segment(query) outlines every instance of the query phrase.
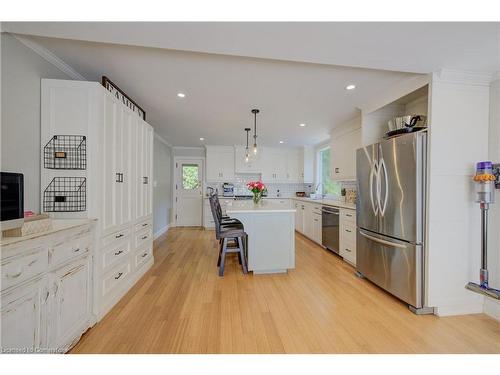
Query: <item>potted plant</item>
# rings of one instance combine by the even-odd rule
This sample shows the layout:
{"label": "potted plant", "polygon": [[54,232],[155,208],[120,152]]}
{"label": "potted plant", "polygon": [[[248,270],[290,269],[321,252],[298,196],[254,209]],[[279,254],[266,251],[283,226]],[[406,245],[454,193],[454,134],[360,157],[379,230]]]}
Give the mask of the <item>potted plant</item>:
{"label": "potted plant", "polygon": [[254,182],[248,182],[247,185],[248,190],[250,190],[253,194],[253,201],[256,205],[257,204],[259,203],[263,196],[263,194],[267,192],[267,188],[266,187],[262,182],[263,181],[256,181]]}

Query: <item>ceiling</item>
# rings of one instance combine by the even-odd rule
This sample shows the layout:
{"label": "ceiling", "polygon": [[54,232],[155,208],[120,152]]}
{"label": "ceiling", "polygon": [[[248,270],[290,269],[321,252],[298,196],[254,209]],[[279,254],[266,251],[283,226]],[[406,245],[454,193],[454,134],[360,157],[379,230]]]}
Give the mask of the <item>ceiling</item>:
{"label": "ceiling", "polygon": [[5,31],[50,37],[140,46],[272,59],[418,73],[428,73],[442,68],[473,71],[493,74],[500,70],[500,23],[462,22],[177,22],[5,22],[1,24]]}
{"label": "ceiling", "polygon": [[[331,129],[357,115],[356,107],[372,98],[386,88],[418,73],[427,73],[441,68],[464,69],[490,73],[499,70],[500,52],[494,48],[498,24],[416,24],[298,23],[47,23],[2,23],[3,30],[31,34],[29,38],[52,52],[88,79],[98,81],[102,75],[107,75],[147,111],[148,120],[159,134],[174,146],[199,146],[203,144],[242,144],[245,139],[244,128],[253,124],[252,107],[262,110],[257,119],[259,143],[265,145],[278,145],[281,139],[289,146],[315,144],[326,139]],[[344,86],[351,83],[357,84],[355,90],[347,91]],[[187,94],[183,100],[177,97],[178,91]],[[305,127],[299,127],[299,123],[306,123]]]}

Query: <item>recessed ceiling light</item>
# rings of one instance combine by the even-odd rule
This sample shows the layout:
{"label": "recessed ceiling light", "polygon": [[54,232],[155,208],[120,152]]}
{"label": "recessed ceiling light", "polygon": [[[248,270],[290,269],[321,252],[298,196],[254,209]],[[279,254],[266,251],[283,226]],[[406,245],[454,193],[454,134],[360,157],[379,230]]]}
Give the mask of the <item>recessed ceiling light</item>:
{"label": "recessed ceiling light", "polygon": [[299,124],[300,127],[304,127],[307,125],[304,123]]}
{"label": "recessed ceiling light", "polygon": [[178,95],[177,96],[180,98],[185,98],[186,95],[184,93],[180,92],[176,94]]}
{"label": "recessed ceiling light", "polygon": [[352,84],[350,84],[346,86],[345,89],[348,90],[352,90],[356,88],[356,85]]}
{"label": "recessed ceiling light", "polygon": [[198,138],[201,140],[199,141],[204,141],[204,138],[202,137]]}
{"label": "recessed ceiling light", "polygon": [[281,140],[280,139],[279,143],[282,144],[285,142]]}

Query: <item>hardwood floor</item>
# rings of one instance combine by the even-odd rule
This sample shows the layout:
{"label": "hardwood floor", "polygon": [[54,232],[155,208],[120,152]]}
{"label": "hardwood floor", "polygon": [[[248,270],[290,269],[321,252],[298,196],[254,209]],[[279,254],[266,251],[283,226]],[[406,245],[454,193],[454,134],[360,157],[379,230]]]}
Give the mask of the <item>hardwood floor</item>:
{"label": "hardwood floor", "polygon": [[213,232],[200,229],[173,228],[155,251],[155,265],[111,311],[103,320],[85,334],[79,343],[72,349],[71,353],[500,353],[500,323],[482,314],[456,317],[417,316],[411,313],[404,304],[367,281],[356,277],[353,268],[340,259],[300,235],[296,235],[296,269],[282,275],[243,275],[235,256],[229,256],[224,278],[217,277],[217,245]]}

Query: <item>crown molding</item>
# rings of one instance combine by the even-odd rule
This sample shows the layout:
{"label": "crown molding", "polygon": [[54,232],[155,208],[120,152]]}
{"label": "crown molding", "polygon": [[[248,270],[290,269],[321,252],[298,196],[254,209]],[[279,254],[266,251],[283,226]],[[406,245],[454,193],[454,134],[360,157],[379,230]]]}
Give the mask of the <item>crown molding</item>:
{"label": "crown molding", "polygon": [[205,147],[197,146],[192,147],[188,146],[173,146],[174,151],[175,150],[177,149],[190,150],[205,150]]}
{"label": "crown molding", "polygon": [[154,133],[154,137],[162,143],[168,147],[172,148],[172,145],[168,142],[155,131]]}
{"label": "crown molding", "polygon": [[500,80],[500,71],[496,72],[495,74],[493,74],[492,78],[492,82],[498,80]]}
{"label": "crown molding", "polygon": [[480,86],[489,86],[494,79],[494,75],[490,74],[471,71],[466,71],[446,69],[442,69],[432,74],[432,81],[439,82],[457,84],[473,85]]}
{"label": "crown molding", "polygon": [[53,65],[73,79],[78,80],[87,81],[87,79],[66,63],[47,49],[36,42],[30,39],[18,34],[10,34],[16,39],[28,48]]}

